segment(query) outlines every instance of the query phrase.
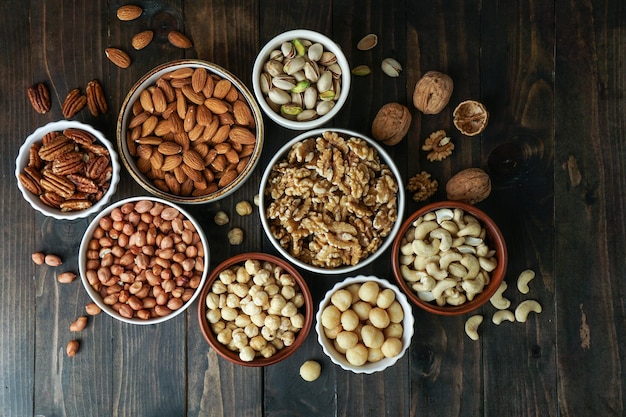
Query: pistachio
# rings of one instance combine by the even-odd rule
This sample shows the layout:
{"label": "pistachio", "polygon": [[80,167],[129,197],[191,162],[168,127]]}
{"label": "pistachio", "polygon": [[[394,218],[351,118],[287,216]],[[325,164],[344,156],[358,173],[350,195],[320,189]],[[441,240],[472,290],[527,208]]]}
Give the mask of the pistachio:
{"label": "pistachio", "polygon": [[319,43],[315,43],[308,49],[308,53],[307,54],[310,61],[318,61],[321,57],[324,51],[323,50],[323,45]]}
{"label": "pistachio", "polygon": [[308,109],[304,110],[296,116],[296,120],[301,121],[306,121],[315,119],[318,115],[316,111],[312,109]]}
{"label": "pistachio", "polygon": [[368,34],[360,40],[357,44],[357,49],[364,51],[369,50],[373,48],[377,45],[378,39],[377,35],[375,34]]}
{"label": "pistachio", "polygon": [[317,90],[321,93],[327,91],[331,88],[332,82],[332,73],[328,71],[325,71],[320,77],[317,82]]}
{"label": "pistachio", "polygon": [[285,63],[283,67],[283,71],[287,74],[291,75],[303,69],[306,61],[305,60],[302,56],[299,55],[295,57],[290,59]]}
{"label": "pistachio", "polygon": [[280,75],[273,78],[272,81],[273,86],[274,86],[282,90],[290,90],[296,87],[296,81],[294,77],[289,75]]}
{"label": "pistachio", "polygon": [[334,91],[330,90],[328,90],[319,94],[320,99],[324,101],[329,101],[334,99],[335,95]]}
{"label": "pistachio", "polygon": [[310,81],[306,80],[300,80],[290,91],[293,93],[300,93],[305,91],[310,85]]}
{"label": "pistachio", "polygon": [[334,106],[335,102],[333,101],[321,101],[317,104],[316,109],[318,115],[322,116],[328,113]]}
{"label": "pistachio", "polygon": [[391,77],[398,77],[403,69],[400,63],[396,60],[392,58],[386,58],[381,62],[381,67],[384,73]]}
{"label": "pistachio", "polygon": [[351,73],[356,76],[366,76],[370,74],[371,73],[371,69],[366,65],[360,65],[352,69]]}
{"label": "pistachio", "polygon": [[301,56],[305,55],[306,51],[305,45],[304,44],[301,40],[297,39],[293,39],[293,44],[296,50],[297,54],[297,55]]}
{"label": "pistachio", "polygon": [[282,90],[274,87],[269,90],[269,98],[273,103],[278,104],[280,105],[289,103],[291,98],[289,94]]}
{"label": "pistachio", "polygon": [[281,106],[281,113],[292,116],[297,115],[303,111],[302,107],[292,104],[285,104]]}
{"label": "pistachio", "polygon": [[296,53],[293,42],[283,42],[281,46],[281,52],[283,56],[289,58],[293,58],[296,54]]}

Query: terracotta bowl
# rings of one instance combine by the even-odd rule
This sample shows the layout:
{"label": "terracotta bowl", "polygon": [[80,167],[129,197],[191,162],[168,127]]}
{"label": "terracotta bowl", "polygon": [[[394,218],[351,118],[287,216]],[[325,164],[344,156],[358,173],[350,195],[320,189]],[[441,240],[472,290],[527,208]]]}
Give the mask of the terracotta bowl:
{"label": "terracotta bowl", "polygon": [[[254,98],[243,82],[227,70],[213,63],[195,59],[168,62],[154,68],[137,81],[128,93],[122,104],[117,123],[117,139],[121,160],[133,178],[147,191],[156,196],[176,203],[193,204],[213,202],[230,195],[243,185],[250,176],[259,161],[264,141],[264,126],[262,114]],[[141,152],[137,150],[142,140],[133,137],[133,130],[129,128],[135,114],[147,113],[147,116],[156,116],[158,120],[163,121],[168,111],[161,111],[161,107],[152,109],[149,101],[146,110],[135,107],[136,103],[141,102],[141,93],[147,89],[155,89],[156,83],[163,77],[175,88],[190,76],[184,74],[171,79],[171,73],[204,68],[217,86],[217,79],[228,81],[237,94],[225,96],[221,102],[227,102],[227,111],[220,109],[206,110],[208,99],[201,103],[201,99],[209,96],[213,101],[218,93],[208,88],[194,95],[194,101],[187,100],[187,108],[195,107],[195,117],[189,117],[189,124],[185,126],[188,112],[184,114],[185,118],[179,117],[178,129],[171,127],[170,115],[167,119],[171,130],[156,128],[151,133],[141,132],[143,125],[139,125],[139,130],[134,135],[146,136],[155,139],[165,138],[169,141],[185,143],[182,151],[176,152],[169,150],[161,155],[185,156],[184,150],[191,148],[203,159],[191,164],[182,160],[172,168],[152,170],[147,168],[145,163],[140,162],[140,155],[157,153],[159,146],[148,139]],[[239,150],[231,135],[225,138],[220,134],[208,134],[229,124],[231,133],[235,131],[234,127],[247,129],[255,135],[256,139],[253,146],[245,145],[245,151]],[[245,103],[249,109],[248,118],[253,120],[245,125],[237,119],[235,123],[235,101]],[[218,155],[212,137],[220,136],[220,152]],[[207,125],[207,113],[212,121],[219,121],[219,126]],[[199,122],[198,113],[202,105],[205,117]],[[231,170],[237,176],[228,175],[229,181],[220,179]],[[229,145],[238,155],[226,152]],[[194,182],[184,185],[184,178],[190,179]],[[182,181],[179,190],[174,187]],[[201,128],[195,132],[191,126]],[[175,105],[175,101],[167,101],[171,105]],[[193,184],[193,192],[187,192]],[[208,154],[214,152],[213,158]],[[190,166],[192,171],[186,171]],[[198,169],[202,164],[203,170]]]}
{"label": "terracotta bowl", "polygon": [[[272,255],[263,253],[244,253],[232,257],[219,264],[211,273],[200,295],[198,306],[198,319],[201,330],[207,342],[222,358],[239,365],[251,367],[259,367],[271,365],[281,361],[289,357],[304,343],[311,328],[314,314],[312,298],[308,287],[304,279],[294,267],[282,259]],[[300,291],[302,305],[297,308],[301,326],[290,344],[279,346],[271,356],[256,355],[253,360],[242,360],[237,349],[232,350],[218,339],[222,338],[213,330],[218,326],[222,327],[228,322],[231,327],[237,320],[228,320],[220,313],[219,318],[220,323],[216,325],[210,322],[211,311],[210,302],[207,302],[207,296],[214,291],[215,281],[221,281],[220,276],[225,270],[235,267],[245,267],[247,260],[258,261],[262,264],[268,263],[280,269],[292,277]],[[241,315],[246,309],[241,306],[234,308],[236,315]],[[284,286],[280,284],[280,279],[275,280],[282,293]],[[294,299],[284,298],[288,301]],[[263,337],[260,332],[258,336]],[[257,275],[252,275],[258,279]]]}
{"label": "terracotta bowl", "polygon": [[[481,210],[469,204],[453,201],[442,201],[426,205],[409,216],[405,221],[395,239],[391,249],[393,271],[397,282],[412,303],[427,311],[435,314],[448,316],[465,314],[474,310],[487,303],[503,281],[507,267],[507,250],[505,241],[499,228],[489,216]],[[406,238],[407,230],[414,228],[415,221],[426,215],[432,216],[442,209],[459,210],[476,218],[486,232],[484,242],[490,250],[495,251],[489,258],[496,261],[495,269],[487,272],[489,276],[488,283],[477,293],[471,298],[466,296],[466,301],[456,305],[445,303],[441,305],[432,299],[433,291],[423,291],[425,287],[420,287],[417,292],[413,287],[414,281],[410,281],[404,278],[401,257],[403,256],[402,247],[408,248]],[[411,269],[415,270],[414,264],[410,263]],[[457,250],[452,247],[448,252]],[[441,220],[445,219],[442,213]],[[451,274],[448,278],[454,278]],[[483,271],[482,265],[479,270]],[[463,250],[472,251],[467,248]],[[406,259],[404,263],[409,263]],[[424,276],[423,271],[420,276]],[[435,294],[439,293],[438,289]],[[475,240],[472,244],[476,244]]]}

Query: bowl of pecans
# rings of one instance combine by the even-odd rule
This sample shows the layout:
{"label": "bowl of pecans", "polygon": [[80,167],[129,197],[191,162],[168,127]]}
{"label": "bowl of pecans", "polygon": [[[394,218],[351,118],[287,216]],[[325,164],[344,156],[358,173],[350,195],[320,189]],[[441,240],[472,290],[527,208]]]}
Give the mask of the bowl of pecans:
{"label": "bowl of pecans", "polygon": [[259,197],[260,218],[267,237],[281,255],[297,266],[317,274],[336,274],[352,272],[373,262],[390,246],[401,225],[405,201],[404,188],[399,170],[384,149],[372,139],[353,131],[342,129],[317,129],[300,134],[288,142],[275,154],[265,170],[260,184]]}
{"label": "bowl of pecans", "polygon": [[209,247],[207,239],[199,224],[184,210],[173,203],[154,197],[139,196],[121,200],[111,205],[97,215],[90,223],[80,243],[79,256],[79,269],[82,283],[92,300],[105,312],[116,319],[127,323],[144,325],[159,323],[173,318],[187,309],[198,296],[208,274],[209,256]]}
{"label": "bowl of pecans", "polygon": [[112,145],[101,132],[86,124],[70,120],[61,120],[41,126],[28,136],[19,151],[16,161],[15,174],[18,180],[18,186],[25,200],[36,210],[47,216],[62,220],[72,220],[85,217],[98,212],[108,203],[115,192],[120,176],[120,169],[117,153]]}
{"label": "bowl of pecans", "polygon": [[314,315],[312,297],[304,279],[294,267],[284,260],[273,255],[262,253],[243,253],[225,260],[212,271],[202,291],[198,304],[198,317],[201,330],[209,345],[223,358],[236,364],[253,367],[272,365],[290,356],[302,345],[311,329]]}
{"label": "bowl of pecans", "polygon": [[239,188],[249,177],[257,164],[263,147],[264,127],[261,111],[246,86],[235,76],[225,69],[212,63],[200,60],[180,60],[163,64],[153,69],[136,82],[123,101],[117,124],[117,139],[122,161],[133,178],[146,190],[156,196],[173,202],[190,204],[216,201],[229,195]]}

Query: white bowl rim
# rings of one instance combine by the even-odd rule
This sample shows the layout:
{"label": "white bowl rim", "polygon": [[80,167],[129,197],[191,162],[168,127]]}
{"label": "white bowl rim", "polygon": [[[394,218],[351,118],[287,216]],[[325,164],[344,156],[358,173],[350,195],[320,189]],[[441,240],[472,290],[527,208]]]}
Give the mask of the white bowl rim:
{"label": "white bowl rim", "polygon": [[[141,325],[148,325],[160,323],[173,318],[182,313],[191,306],[202,290],[202,288],[207,279],[210,267],[210,252],[209,243],[206,235],[198,222],[184,209],[175,203],[153,196],[134,196],[115,202],[99,213],[89,224],[80,242],[78,263],[81,281],[90,298],[106,313],[110,316],[125,323]],[[110,306],[104,303],[100,295],[90,284],[86,278],[86,258],[85,254],[94,229],[98,226],[98,223],[101,218],[111,213],[113,209],[128,203],[142,200],[148,200],[161,203],[167,206],[174,207],[188,219],[192,221],[200,237],[204,247],[205,257],[205,261],[204,268],[200,282],[192,297],[179,309],[166,316],[151,318],[146,320],[136,319],[129,319],[121,316]]]}
{"label": "white bowl rim", "polygon": [[[106,138],[104,134],[90,125],[74,120],[60,120],[50,122],[34,130],[26,139],[20,148],[16,160],[15,175],[18,180],[17,184],[25,200],[30,204],[32,208],[38,211],[42,214],[60,220],[74,220],[87,217],[94,213],[99,212],[110,200],[115,193],[120,177],[120,165],[117,152],[112,142]],[[46,205],[28,190],[24,188],[19,179],[19,175],[27,165],[29,152],[32,144],[41,141],[42,137],[47,133],[57,131],[62,131],[68,128],[75,128],[86,131],[95,136],[97,140],[103,144],[109,150],[112,169],[112,176],[110,182],[109,188],[100,200],[87,209],[78,211],[69,212],[65,212]]]}
{"label": "white bowl rim", "polygon": [[[259,214],[263,229],[267,237],[276,250],[284,257],[297,266],[311,272],[321,274],[337,274],[350,273],[369,264],[379,257],[393,244],[394,238],[402,226],[405,207],[405,193],[401,174],[389,154],[374,140],[367,136],[352,130],[340,128],[321,128],[301,133],[283,145],[273,156],[265,168],[260,183],[258,195],[259,199]],[[355,265],[332,268],[324,268],[313,266],[294,257],[280,245],[278,241],[271,235],[269,223],[265,215],[265,200],[264,189],[271,173],[272,168],[291,148],[296,143],[308,138],[318,136],[327,131],[334,132],[352,137],[362,138],[377,151],[381,160],[389,166],[395,177],[398,185],[397,200],[397,218],[393,227],[377,251]]]}
{"label": "white bowl rim", "polygon": [[[261,111],[255,98],[246,85],[241,80],[228,70],[212,62],[199,59],[180,59],[161,64],[151,69],[138,80],[131,88],[123,100],[117,120],[116,133],[118,146],[122,162],[130,174],[140,186],[155,196],[173,202],[181,204],[200,204],[218,201],[234,193],[247,181],[259,162],[264,142],[264,123]],[[138,98],[142,90],[141,85],[145,83],[154,83],[163,74],[183,67],[204,68],[227,79],[233,83],[248,102],[255,117],[257,140],[252,156],[256,156],[244,169],[233,182],[211,194],[200,197],[191,197],[177,196],[160,190],[136,168],[135,164],[128,161],[134,159],[128,152],[125,140],[128,116],[132,110],[132,103]]]}
{"label": "white bowl rim", "polygon": [[[387,280],[374,276],[357,275],[357,276],[347,278],[335,284],[325,295],[318,307],[315,318],[315,327],[318,342],[321,346],[324,352],[331,360],[331,361],[345,370],[360,373],[370,374],[381,371],[392,366],[400,359],[404,356],[410,345],[414,332],[414,318],[411,305],[406,296],[396,285]],[[324,334],[321,322],[321,316],[324,308],[330,301],[332,294],[339,289],[344,288],[352,284],[368,282],[373,281],[378,283],[380,287],[392,289],[404,312],[402,341],[403,345],[402,351],[396,356],[391,358],[386,358],[374,363],[367,363],[359,367],[352,365],[337,352],[330,341]]]}
{"label": "white bowl rim", "polygon": [[[351,81],[350,65],[344,53],[339,45],[327,36],[319,32],[306,29],[293,29],[279,34],[268,41],[260,51],[255,60],[253,67],[252,77],[253,91],[256,97],[257,101],[263,112],[275,122],[281,126],[294,130],[306,130],[316,128],[328,122],[340,111],[347,100],[350,91]],[[338,62],[342,69],[341,95],[331,110],[325,115],[309,121],[294,121],[284,118],[269,107],[261,90],[259,80],[261,69],[270,53],[273,50],[283,42],[295,39],[296,38],[302,38],[322,43],[326,49],[332,52],[336,55]]]}

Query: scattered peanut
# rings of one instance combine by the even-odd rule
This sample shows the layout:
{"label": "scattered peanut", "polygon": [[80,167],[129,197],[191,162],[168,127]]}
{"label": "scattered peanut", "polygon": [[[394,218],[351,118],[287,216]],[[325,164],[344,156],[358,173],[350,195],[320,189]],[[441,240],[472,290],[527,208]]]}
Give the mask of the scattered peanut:
{"label": "scattered peanut", "polygon": [[243,216],[250,215],[252,212],[252,208],[251,204],[247,201],[244,200],[237,203],[235,207],[236,212],[241,216]]}
{"label": "scattered peanut", "polygon": [[86,327],[88,319],[86,316],[81,316],[73,322],[70,325],[69,329],[73,332],[79,332],[83,330]]}
{"label": "scattered peanut", "polygon": [[60,257],[56,255],[52,254],[47,254],[44,259],[44,263],[49,266],[53,266],[54,267],[62,265],[62,261]]}
{"label": "scattered peanut", "polygon": [[244,238],[243,230],[241,228],[235,227],[230,230],[227,235],[230,244],[233,245],[238,245],[242,243]]}
{"label": "scattered peanut", "polygon": [[224,225],[228,224],[230,220],[228,214],[223,211],[219,211],[215,214],[214,218],[214,222],[218,225]]}
{"label": "scattered peanut", "polygon": [[78,351],[80,346],[80,344],[78,340],[72,340],[67,344],[66,349],[66,353],[68,357],[74,357]]}
{"label": "scattered peanut", "polygon": [[37,265],[43,265],[45,261],[45,254],[41,252],[36,252],[31,255],[31,257],[33,262]]}
{"label": "scattered peanut", "polygon": [[86,305],[85,308],[87,314],[93,316],[97,315],[101,313],[101,308],[96,304],[92,302]]}
{"label": "scattered peanut", "polygon": [[57,275],[57,279],[59,283],[61,283],[65,284],[73,282],[76,277],[76,274],[68,271]]}

